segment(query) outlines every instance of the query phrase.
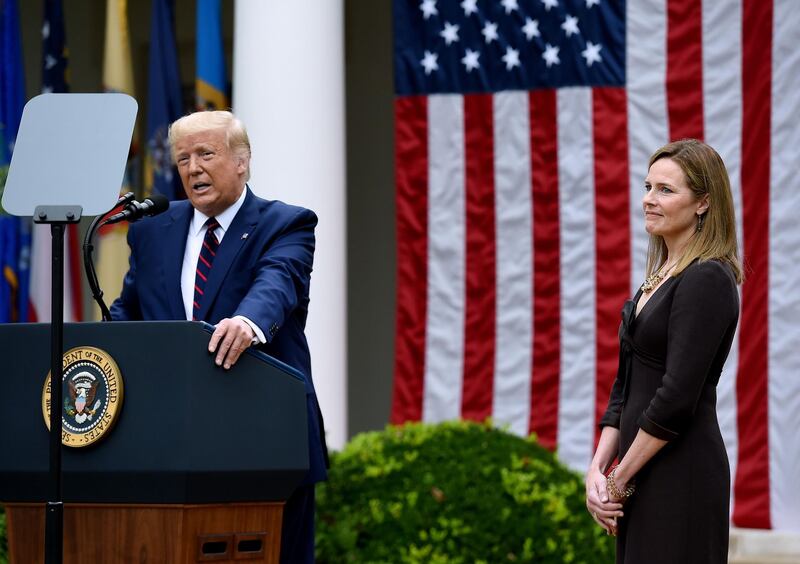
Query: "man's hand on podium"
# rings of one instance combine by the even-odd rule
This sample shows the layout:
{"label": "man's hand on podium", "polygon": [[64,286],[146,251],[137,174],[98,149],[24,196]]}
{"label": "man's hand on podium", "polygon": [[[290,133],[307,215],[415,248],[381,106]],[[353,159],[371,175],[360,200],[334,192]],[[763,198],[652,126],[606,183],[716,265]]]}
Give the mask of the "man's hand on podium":
{"label": "man's hand on podium", "polygon": [[226,370],[231,368],[236,363],[240,356],[255,340],[255,333],[248,323],[240,318],[225,318],[218,323],[211,337],[208,349],[211,354],[216,353],[215,363],[219,366],[223,366]]}

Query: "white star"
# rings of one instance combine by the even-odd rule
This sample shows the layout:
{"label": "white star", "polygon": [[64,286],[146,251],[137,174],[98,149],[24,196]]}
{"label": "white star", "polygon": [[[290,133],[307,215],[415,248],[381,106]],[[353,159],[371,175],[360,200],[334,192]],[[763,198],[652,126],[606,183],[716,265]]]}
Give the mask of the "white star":
{"label": "white star", "polygon": [[560,48],[547,43],[545,51],[542,56],[546,63],[548,68],[555,64],[560,64],[560,60],[558,55]]}
{"label": "white star", "polygon": [[509,70],[516,66],[520,66],[519,51],[513,49],[509,46],[506,51],[502,58],[506,65],[506,69]]}
{"label": "white star", "polygon": [[469,49],[466,49],[465,56],[460,60],[465,66],[467,72],[471,72],[471,70],[476,69],[480,67],[478,60],[480,53],[477,51],[473,51]]}
{"label": "white star", "polygon": [[487,21],[484,26],[481,32],[484,36],[487,44],[491,43],[492,40],[497,40],[499,36],[497,32],[497,24]]}
{"label": "white star", "polygon": [[501,0],[501,5],[505,8],[506,14],[508,14],[515,10],[519,10],[518,4],[518,0]]}
{"label": "white star", "polygon": [[586,0],[586,8],[589,9],[593,6],[595,5],[599,5],[600,4],[600,0]]}
{"label": "white star", "polygon": [[50,31],[50,26],[49,21],[45,21],[42,28],[42,36],[45,40],[49,37]]}
{"label": "white star", "polygon": [[561,28],[566,32],[567,37],[571,37],[574,34],[580,34],[578,27],[578,18],[574,16],[567,15],[565,21],[561,24]]}
{"label": "white star", "polygon": [[438,11],[436,7],[436,0],[423,0],[420,6],[421,11],[422,9],[424,19],[427,20],[430,16],[434,15],[438,15]]}
{"label": "white star", "polygon": [[450,24],[449,22],[445,22],[445,28],[440,32],[440,36],[444,38],[447,45],[448,45],[459,40],[458,34],[459,26],[454,24]]}
{"label": "white star", "polygon": [[546,11],[550,11],[550,8],[554,8],[558,7],[558,0],[541,0],[545,7]]}
{"label": "white star", "polygon": [[540,37],[539,24],[538,20],[533,20],[529,18],[526,18],[526,22],[522,29],[528,40],[530,40],[534,37]]}
{"label": "white star", "polygon": [[478,11],[477,4],[477,0],[463,0],[460,5],[464,11],[466,18],[473,13],[477,13]]}
{"label": "white star", "polygon": [[58,62],[56,58],[49,54],[48,53],[45,57],[45,68],[49,70],[55,66],[56,66],[57,62]]}
{"label": "white star", "polygon": [[581,52],[582,56],[586,59],[587,66],[591,67],[594,62],[602,63],[602,58],[600,54],[600,51],[602,47],[600,44],[594,44],[590,41],[588,41],[585,50]]}
{"label": "white star", "polygon": [[427,75],[436,70],[438,70],[438,54],[432,53],[426,50],[424,53],[424,58],[420,61],[425,70],[426,75]]}

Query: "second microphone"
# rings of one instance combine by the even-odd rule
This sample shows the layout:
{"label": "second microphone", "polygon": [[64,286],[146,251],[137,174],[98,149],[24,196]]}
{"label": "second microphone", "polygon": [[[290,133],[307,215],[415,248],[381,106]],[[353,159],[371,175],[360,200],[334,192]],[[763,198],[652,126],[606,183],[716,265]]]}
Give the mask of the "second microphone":
{"label": "second microphone", "polygon": [[159,194],[155,194],[140,202],[134,201],[126,205],[122,211],[109,217],[104,223],[105,225],[117,223],[123,221],[134,222],[146,216],[153,216],[161,213],[167,210],[169,206],[169,201],[167,197]]}

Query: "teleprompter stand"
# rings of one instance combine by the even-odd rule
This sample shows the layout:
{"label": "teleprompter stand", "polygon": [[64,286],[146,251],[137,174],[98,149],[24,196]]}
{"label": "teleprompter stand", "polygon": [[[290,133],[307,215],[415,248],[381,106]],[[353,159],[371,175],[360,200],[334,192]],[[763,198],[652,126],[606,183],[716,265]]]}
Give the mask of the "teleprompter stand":
{"label": "teleprompter stand", "polygon": [[[33,221],[38,224],[49,224],[51,231],[51,329],[50,350],[51,382],[62,382],[63,316],[64,233],[66,225],[80,221],[82,206],[36,206]],[[45,562],[61,563],[63,559],[63,506],[61,484],[61,410],[51,407],[63,405],[62,396],[62,385],[51,385],[51,397],[49,447],[49,474],[50,492],[45,511]]]}
{"label": "teleprompter stand", "polygon": [[50,225],[52,282],[51,293],[50,357],[51,391],[48,498],[45,510],[45,564],[58,564],[62,563],[63,531],[63,507],[61,485],[61,426],[62,410],[53,408],[63,406],[62,394],[64,233],[66,225],[79,222],[82,214],[97,215],[112,207],[121,186],[137,108],[136,100],[124,94],[44,94],[29,100],[24,109],[3,195],[3,206],[10,213],[20,216],[32,216],[34,223]]}

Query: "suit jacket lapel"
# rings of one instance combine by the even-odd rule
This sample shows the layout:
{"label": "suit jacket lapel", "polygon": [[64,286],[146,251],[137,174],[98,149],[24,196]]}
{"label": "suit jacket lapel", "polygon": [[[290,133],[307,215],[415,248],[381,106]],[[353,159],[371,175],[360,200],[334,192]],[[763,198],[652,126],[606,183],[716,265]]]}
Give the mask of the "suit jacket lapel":
{"label": "suit jacket lapel", "polygon": [[246,188],[247,194],[244,202],[225,234],[218,249],[207,281],[199,315],[199,319],[206,320],[208,313],[220,290],[235,258],[246,243],[250,232],[255,228],[258,222],[258,204],[250,189]]}
{"label": "suit jacket lapel", "polygon": [[186,317],[181,288],[181,276],[183,260],[189,226],[193,213],[193,208],[186,202],[172,206],[168,213],[164,215],[162,227],[164,231],[162,254],[162,266],[165,289],[171,309],[170,314],[172,319],[185,319]]}

